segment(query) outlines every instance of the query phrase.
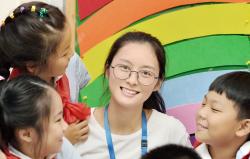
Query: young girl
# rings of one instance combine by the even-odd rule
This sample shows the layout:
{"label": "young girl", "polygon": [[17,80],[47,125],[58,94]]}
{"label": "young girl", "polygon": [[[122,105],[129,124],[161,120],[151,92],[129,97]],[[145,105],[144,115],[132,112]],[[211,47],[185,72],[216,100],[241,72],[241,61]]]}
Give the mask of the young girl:
{"label": "young girl", "polygon": [[[7,158],[8,159],[39,159],[52,158],[56,153],[61,152],[54,157],[58,159],[79,158],[80,156],[76,152],[70,143],[63,139],[63,133],[66,125],[63,119],[63,105],[60,97],[56,91],[44,81],[40,80],[40,78],[33,76],[20,76],[7,82],[1,80],[0,93],[0,145]],[[62,147],[62,143],[64,143],[64,147]]]}
{"label": "young girl", "polygon": [[208,92],[203,99],[202,106],[199,110],[197,114],[197,129],[195,135],[198,141],[202,142],[196,149],[203,159],[250,159],[250,91],[250,72],[238,72],[233,72],[225,74],[217,78],[210,86]]}
{"label": "young girl", "polygon": [[109,81],[109,89],[111,93],[110,103],[105,108],[93,109],[89,122],[90,133],[88,138],[85,143],[79,143],[76,146],[82,157],[88,159],[92,158],[99,159],[115,158],[124,159],[137,159],[148,151],[159,146],[169,143],[175,143],[190,146],[189,136],[185,128],[181,122],[176,119],[165,114],[165,105],[158,91],[165,76],[165,52],[159,40],[146,33],[140,32],[129,32],[115,41],[106,60],[104,73]]}
{"label": "young girl", "polygon": [[[78,98],[79,89],[85,85],[89,79],[87,72],[84,67],[78,56],[73,54],[71,43],[71,34],[69,25],[64,15],[58,8],[41,2],[32,2],[28,3],[25,3],[16,8],[5,20],[1,26],[0,37],[0,75],[6,78],[14,78],[20,74],[30,74],[38,76],[56,88],[62,98],[64,106],[64,118],[67,123],[70,124],[65,133],[66,137],[73,143],[83,140],[87,137],[88,127],[85,119],[90,113],[89,108],[82,104],[72,102],[77,102]],[[14,68],[9,77],[9,71],[10,67],[14,67]],[[68,73],[70,72],[71,74],[64,75],[67,67]],[[73,55],[72,60],[70,60]]]}

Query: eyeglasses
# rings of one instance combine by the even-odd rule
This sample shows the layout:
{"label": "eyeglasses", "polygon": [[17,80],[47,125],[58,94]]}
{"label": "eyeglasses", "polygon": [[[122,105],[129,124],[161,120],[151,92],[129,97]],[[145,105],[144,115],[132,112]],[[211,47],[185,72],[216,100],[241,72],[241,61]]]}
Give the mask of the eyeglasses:
{"label": "eyeglasses", "polygon": [[111,66],[112,69],[113,67],[113,72],[115,77],[121,80],[124,80],[130,78],[130,77],[132,73],[133,72],[137,73],[137,77],[139,82],[143,85],[151,85],[154,81],[154,80],[159,78],[160,77],[156,77],[155,73],[147,70],[132,71],[131,67],[127,66],[128,65],[119,64],[115,66]]}

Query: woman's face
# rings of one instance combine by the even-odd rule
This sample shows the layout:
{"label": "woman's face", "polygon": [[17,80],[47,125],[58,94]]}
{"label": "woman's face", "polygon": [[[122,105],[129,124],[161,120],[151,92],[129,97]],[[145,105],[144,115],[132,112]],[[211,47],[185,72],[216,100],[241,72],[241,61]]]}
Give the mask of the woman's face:
{"label": "woman's face", "polygon": [[[149,98],[153,91],[157,91],[159,88],[161,83],[157,78],[153,78],[159,76],[159,66],[157,58],[153,49],[149,43],[145,42],[127,42],[123,47],[119,49],[117,53],[114,57],[112,61],[111,66],[107,69],[106,74],[109,80],[109,86],[111,93],[111,101],[109,102],[114,102],[121,106],[130,107],[134,107],[139,105],[143,107],[143,103]],[[125,80],[121,73],[128,72],[132,71],[128,77]]]}

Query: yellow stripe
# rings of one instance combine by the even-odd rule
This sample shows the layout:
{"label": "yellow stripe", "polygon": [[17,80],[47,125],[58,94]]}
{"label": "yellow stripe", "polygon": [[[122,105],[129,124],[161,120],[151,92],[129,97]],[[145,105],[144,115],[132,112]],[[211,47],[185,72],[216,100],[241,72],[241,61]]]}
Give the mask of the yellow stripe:
{"label": "yellow stripe", "polygon": [[223,4],[203,5],[191,8],[180,10],[174,12],[163,14],[162,15],[127,28],[103,41],[87,52],[84,57],[83,60],[88,70],[91,77],[90,83],[103,73],[103,67],[106,57],[113,42],[122,34],[129,31],[134,31],[134,30],[147,32],[157,37],[164,45],[173,42],[191,38],[204,36],[218,34],[250,34],[250,4],[244,3],[234,3],[230,4]]}

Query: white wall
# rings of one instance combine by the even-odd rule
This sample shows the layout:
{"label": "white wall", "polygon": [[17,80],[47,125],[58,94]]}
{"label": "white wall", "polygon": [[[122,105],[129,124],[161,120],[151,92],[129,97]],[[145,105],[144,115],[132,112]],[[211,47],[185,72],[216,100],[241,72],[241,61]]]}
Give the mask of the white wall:
{"label": "white wall", "polygon": [[[0,0],[0,19],[1,21],[5,19],[14,9],[22,3],[30,1],[33,1],[31,0]],[[38,1],[42,1],[56,6],[62,10],[63,12],[64,10],[64,0],[40,0]]]}

